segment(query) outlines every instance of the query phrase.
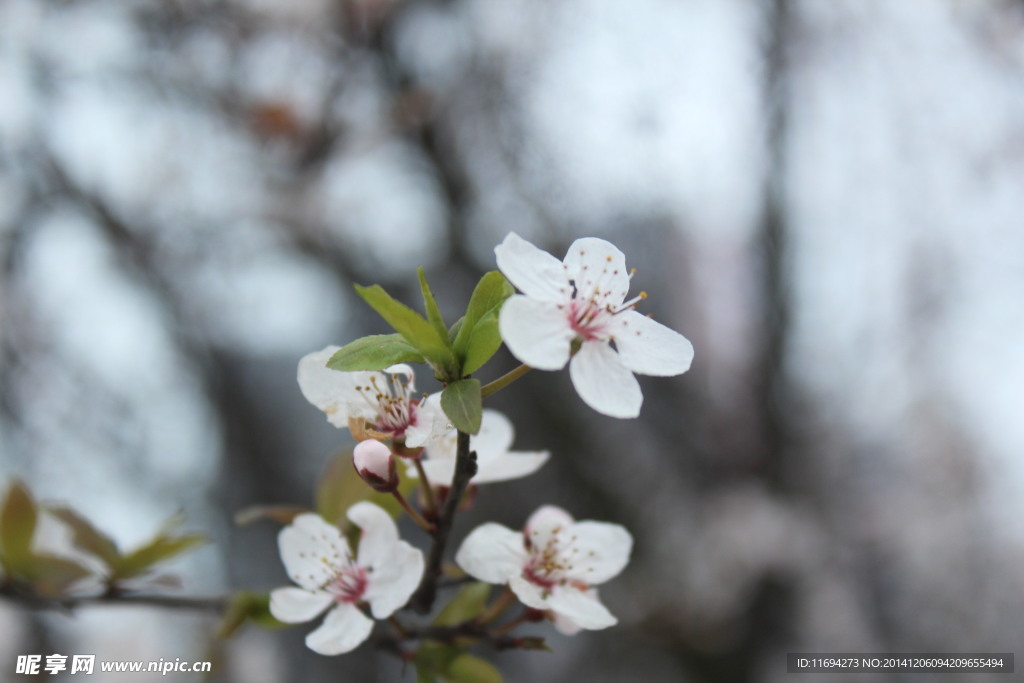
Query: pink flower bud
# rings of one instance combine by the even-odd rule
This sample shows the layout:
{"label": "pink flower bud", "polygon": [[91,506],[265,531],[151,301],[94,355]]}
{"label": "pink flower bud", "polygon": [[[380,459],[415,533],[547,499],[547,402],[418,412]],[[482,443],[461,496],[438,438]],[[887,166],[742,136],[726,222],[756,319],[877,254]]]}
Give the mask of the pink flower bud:
{"label": "pink flower bud", "polygon": [[385,493],[393,492],[397,487],[399,482],[393,457],[390,449],[385,444],[371,439],[363,441],[356,445],[353,455],[354,466],[361,478],[377,491]]}

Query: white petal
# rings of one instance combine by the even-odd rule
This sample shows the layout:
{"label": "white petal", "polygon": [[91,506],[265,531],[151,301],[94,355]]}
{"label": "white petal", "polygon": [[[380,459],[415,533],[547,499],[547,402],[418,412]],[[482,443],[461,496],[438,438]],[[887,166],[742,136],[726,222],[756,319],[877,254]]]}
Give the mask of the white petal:
{"label": "white petal", "polygon": [[329,612],[320,627],[308,634],[305,640],[307,647],[321,655],[336,655],[345,653],[354,649],[368,638],[374,623],[354,605],[343,602]]}
{"label": "white petal", "polygon": [[361,567],[375,569],[388,563],[400,543],[397,528],[390,514],[380,507],[372,503],[364,501],[355,504],[348,509],[347,516],[353,523],[361,529],[357,561]]}
{"label": "white petal", "polygon": [[446,416],[440,406],[440,391],[422,400],[414,409],[414,423],[405,429],[405,441],[406,445],[413,448],[428,445],[436,440],[448,430],[450,425]]}
{"label": "white petal", "polygon": [[422,552],[403,541],[399,541],[391,553],[389,563],[376,566],[369,577],[369,584],[363,598],[370,603],[373,616],[378,619],[386,618],[405,605],[421,581],[425,565]]}
{"label": "white petal", "polygon": [[603,239],[590,237],[576,240],[570,247],[564,260],[569,276],[574,280],[577,292],[576,299],[588,299],[596,295],[601,306],[609,305],[614,308],[622,304],[628,292],[630,283],[629,274],[625,266],[625,256],[617,247]]}
{"label": "white petal", "polygon": [[694,354],[693,346],[683,335],[635,311],[626,311],[615,316],[614,342],[622,364],[629,369],[640,374],[659,376],[672,376],[684,373],[690,368]]}
{"label": "white petal", "polygon": [[565,573],[569,578],[578,580],[590,585],[604,583],[620,573],[628,563],[632,548],[633,540],[629,532],[621,525],[592,521],[583,521],[574,524],[569,532],[573,540],[570,547],[566,549],[568,563],[572,568]]}
{"label": "white petal", "polygon": [[509,587],[522,603],[529,607],[543,610],[549,608],[548,597],[547,593],[544,589],[529,581],[520,575],[512,577],[509,581]]}
{"label": "white petal", "polygon": [[527,476],[535,472],[546,463],[549,457],[549,452],[517,452],[513,451],[499,455],[483,456],[478,457],[478,470],[472,481],[475,485],[516,479]]}
{"label": "white petal", "polygon": [[499,329],[502,338],[512,354],[520,361],[532,367],[543,370],[557,370],[563,368],[569,357],[571,340],[577,335],[570,324],[567,314],[558,304],[535,300],[522,295],[514,295],[505,301],[499,315]]}
{"label": "white petal", "polygon": [[470,446],[481,458],[485,454],[499,454],[507,452],[513,443],[514,435],[514,428],[511,421],[499,411],[485,408],[482,412],[481,426],[478,434],[471,437]]}
{"label": "white petal", "polygon": [[550,614],[555,629],[564,635],[570,636],[577,635],[583,628],[562,613],[552,611]]}
{"label": "white petal", "polygon": [[524,547],[522,535],[497,523],[487,523],[478,527],[467,536],[456,554],[455,561],[465,571],[478,580],[494,584],[506,584],[512,577],[520,575],[526,563],[528,555]]}
{"label": "white petal", "polygon": [[332,596],[326,592],[318,591],[309,591],[293,587],[286,587],[273,590],[270,594],[270,600],[269,609],[274,618],[285,623],[301,623],[311,620],[325,610],[333,601]]}
{"label": "white petal", "polygon": [[[438,458],[432,457],[421,461],[422,465],[428,481],[433,485],[438,486],[450,486],[454,475],[455,462],[455,458]],[[411,476],[416,476],[417,472],[412,466],[406,473]]]}
{"label": "white petal", "polygon": [[551,505],[544,505],[536,510],[527,521],[523,532],[530,539],[531,549],[542,549],[546,548],[554,536],[561,536],[575,525],[575,520],[568,512],[559,507]]}
{"label": "white petal", "polygon": [[534,299],[552,302],[562,302],[571,298],[572,290],[563,264],[556,258],[513,233],[509,233],[501,244],[495,247],[497,266],[514,286],[526,295]]}
{"label": "white petal", "polygon": [[554,587],[547,601],[551,609],[557,613],[566,617],[581,628],[593,630],[606,628],[616,624],[617,620],[595,596],[568,585]]}
{"label": "white petal", "polygon": [[341,347],[329,346],[322,350],[306,355],[298,363],[297,377],[301,392],[308,401],[327,414],[328,421],[336,427],[347,428],[349,417],[364,417],[372,421],[377,413],[372,407],[361,400],[355,389],[357,385],[367,384],[372,376],[380,373],[358,372],[343,372],[330,369],[325,365],[330,358]]}
{"label": "white petal", "polygon": [[407,364],[401,363],[386,367],[383,372],[394,375],[404,375],[406,379],[406,384],[410,392],[414,391],[414,386],[415,377],[413,368]]}
{"label": "white petal", "polygon": [[632,372],[623,365],[616,352],[606,342],[590,341],[583,343],[579,351],[574,355],[570,365],[570,376],[578,393],[585,403],[598,412],[612,417],[623,418],[633,418],[638,416],[643,399],[640,387]]}
{"label": "white petal", "polygon": [[348,546],[337,528],[323,520],[319,515],[309,513],[300,515],[294,519],[291,525],[282,529],[278,536],[280,555],[290,578],[303,588],[310,590],[318,589],[334,577],[335,569],[345,565],[350,555]]}

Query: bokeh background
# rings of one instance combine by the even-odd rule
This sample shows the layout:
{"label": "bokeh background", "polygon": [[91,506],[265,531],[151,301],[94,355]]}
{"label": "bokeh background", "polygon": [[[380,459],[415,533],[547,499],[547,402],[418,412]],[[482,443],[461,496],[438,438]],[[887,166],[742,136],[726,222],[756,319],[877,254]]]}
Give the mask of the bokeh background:
{"label": "bokeh background", "polygon": [[[580,235],[604,236],[624,249],[648,311],[695,342],[696,363],[684,377],[644,380],[645,406],[637,421],[605,419],[579,402],[565,373],[532,373],[492,402],[517,420],[517,448],[552,450],[551,462],[534,478],[487,487],[456,527],[457,538],[485,519],[518,527],[539,503],[557,502],[579,517],[620,521],[637,537],[632,565],[601,593],[622,624],[608,631],[551,637],[552,653],[502,653],[496,659],[510,681],[776,681],[785,679],[785,652],[1007,652],[1024,643],[1024,350],[1024,3],[1001,0],[9,0],[0,3],[0,485],[20,476],[41,499],[70,503],[127,546],[141,541],[177,509],[215,542],[174,564],[188,595],[284,585],[272,523],[235,526],[235,512],[257,503],[308,504],[326,458],[351,442],[301,398],[295,365],[306,352],[386,330],[350,285],[380,283],[401,299],[416,300],[414,266],[424,266],[451,320],[481,273],[494,268],[493,246],[512,230],[559,256]],[[101,659],[206,659],[216,618],[136,607],[89,607],[65,616],[0,602],[0,679],[12,676],[16,653],[95,653]],[[216,649],[216,681],[398,681],[414,677],[385,654],[367,648],[341,658],[322,658],[303,648],[301,626],[278,633],[251,628]],[[515,363],[504,350],[480,375],[490,380]]]}

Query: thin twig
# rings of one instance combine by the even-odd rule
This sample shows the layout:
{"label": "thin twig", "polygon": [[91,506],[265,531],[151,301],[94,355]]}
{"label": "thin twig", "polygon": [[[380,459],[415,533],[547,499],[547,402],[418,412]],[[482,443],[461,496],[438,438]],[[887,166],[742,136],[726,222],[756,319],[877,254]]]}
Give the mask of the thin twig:
{"label": "thin twig", "polygon": [[499,391],[509,385],[523,376],[533,368],[525,364],[522,364],[499,378],[483,386],[481,390],[481,396],[485,398]]}
{"label": "thin twig", "polygon": [[145,606],[163,609],[221,612],[229,605],[229,598],[223,596],[211,597],[199,597],[117,592],[83,596],[65,596],[49,597],[19,590],[9,585],[0,586],[0,597],[29,609],[71,612],[78,608],[102,605],[111,606]]}

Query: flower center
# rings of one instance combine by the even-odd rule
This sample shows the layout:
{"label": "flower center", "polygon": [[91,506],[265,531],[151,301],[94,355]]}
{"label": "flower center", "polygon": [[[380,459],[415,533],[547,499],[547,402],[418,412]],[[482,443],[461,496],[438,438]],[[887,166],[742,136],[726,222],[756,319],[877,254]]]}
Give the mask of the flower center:
{"label": "flower center", "polygon": [[410,379],[402,373],[385,373],[386,386],[381,386],[378,375],[373,376],[369,385],[355,387],[358,393],[369,404],[377,415],[371,426],[377,431],[398,436],[415,423],[418,401],[411,397],[412,392]]}
{"label": "flower center", "polygon": [[615,307],[607,301],[612,291],[594,289],[589,297],[583,299],[578,290],[568,304],[567,313],[571,329],[584,341],[598,340],[603,341],[611,339],[608,328],[614,316],[625,311],[635,309],[640,301],[647,298],[646,292],[642,292],[636,297]]}
{"label": "flower center", "polygon": [[580,551],[575,546],[576,537],[565,539],[562,527],[557,527],[552,532],[545,545],[541,547],[534,545],[528,534],[525,541],[531,556],[523,570],[523,577],[532,583],[546,589],[567,583],[566,573],[572,571],[574,556]]}
{"label": "flower center", "polygon": [[339,570],[324,588],[328,593],[332,594],[335,600],[340,603],[355,603],[359,601],[366,590],[368,583],[367,572],[363,567],[351,562]]}

